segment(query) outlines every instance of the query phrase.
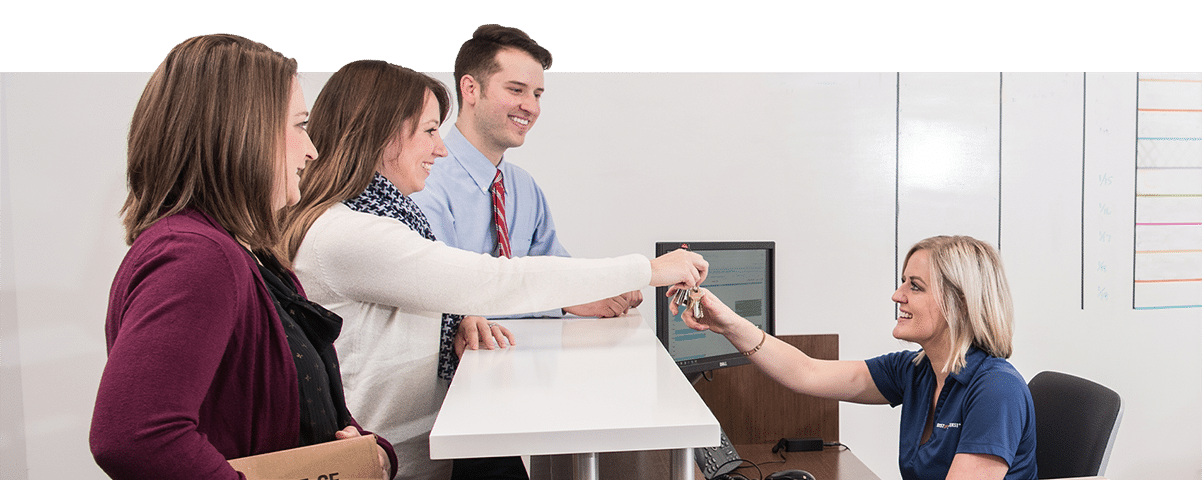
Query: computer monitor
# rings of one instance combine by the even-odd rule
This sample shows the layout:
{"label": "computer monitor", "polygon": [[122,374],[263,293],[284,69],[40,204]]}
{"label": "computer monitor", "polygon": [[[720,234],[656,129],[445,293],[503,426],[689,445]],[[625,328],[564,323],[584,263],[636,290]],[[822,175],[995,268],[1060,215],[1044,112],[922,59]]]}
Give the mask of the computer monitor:
{"label": "computer monitor", "polygon": [[[774,242],[768,241],[741,242],[656,242],[656,257],[682,247],[703,256],[709,265],[707,277],[701,286],[709,290],[739,315],[749,320],[769,334],[775,334],[775,313]],[[666,295],[668,287],[658,287],[656,304],[657,312],[657,336],[685,375],[693,375],[720,368],[746,364],[750,361],[721,335],[708,331],[697,331],[688,327],[678,315],[673,315],[668,307],[670,300]]]}

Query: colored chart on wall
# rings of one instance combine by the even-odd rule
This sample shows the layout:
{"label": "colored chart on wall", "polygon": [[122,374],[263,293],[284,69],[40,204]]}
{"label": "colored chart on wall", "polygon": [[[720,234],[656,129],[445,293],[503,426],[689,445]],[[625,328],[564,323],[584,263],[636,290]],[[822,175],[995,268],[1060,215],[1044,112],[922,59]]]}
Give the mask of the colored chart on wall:
{"label": "colored chart on wall", "polygon": [[1202,74],[1145,74],[1139,74],[1137,98],[1137,136],[1135,200],[1134,309],[1202,308]]}

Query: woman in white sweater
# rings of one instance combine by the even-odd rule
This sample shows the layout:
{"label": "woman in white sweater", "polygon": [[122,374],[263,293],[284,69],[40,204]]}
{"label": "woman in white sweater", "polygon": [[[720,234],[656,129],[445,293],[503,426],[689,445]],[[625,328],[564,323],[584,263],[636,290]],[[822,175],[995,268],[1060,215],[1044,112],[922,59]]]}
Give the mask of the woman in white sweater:
{"label": "woman in white sweater", "polygon": [[705,278],[707,264],[699,255],[681,250],[650,260],[639,254],[606,259],[581,259],[554,257],[497,258],[449,247],[435,240],[422,213],[407,195],[422,189],[434,160],[447,154],[437,130],[449,111],[450,97],[441,82],[423,74],[381,61],[359,61],[346,65],[331,77],[316,100],[310,118],[310,135],[321,156],[306,167],[300,183],[302,201],[286,213],[286,242],[295,270],[311,299],[344,317],[345,326],[336,343],[349,408],[358,421],[392,441],[398,455],[398,478],[449,479],[451,462],[429,460],[428,437],[457,357],[451,355],[451,337],[455,336],[455,354],[478,344],[513,343],[507,332],[482,318],[443,314],[500,315],[544,310],[607,298],[647,286],[696,285]]}

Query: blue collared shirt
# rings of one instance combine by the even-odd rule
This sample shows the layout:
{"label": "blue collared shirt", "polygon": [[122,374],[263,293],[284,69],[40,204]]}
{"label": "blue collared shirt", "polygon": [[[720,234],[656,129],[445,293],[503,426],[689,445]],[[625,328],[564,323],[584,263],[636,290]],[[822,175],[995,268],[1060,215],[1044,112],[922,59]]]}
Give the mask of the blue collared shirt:
{"label": "blue collared shirt", "polygon": [[[452,247],[496,256],[496,235],[492,225],[492,201],[489,189],[498,169],[502,172],[506,194],[505,209],[512,256],[571,256],[559,242],[549,206],[544,194],[529,173],[503,159],[497,167],[465,138],[456,127],[452,127],[443,140],[450,155],[436,161],[424,189],[410,195],[426,215],[436,239]],[[531,314],[526,316],[559,316],[563,312],[557,310]]]}
{"label": "blue collared shirt", "polygon": [[549,206],[543,193],[529,173],[503,159],[497,167],[467,140],[457,128],[453,127],[444,139],[449,155],[437,161],[425,183],[424,189],[411,195],[426,215],[436,238],[450,246],[480,253],[496,254],[496,237],[492,225],[492,203],[489,189],[498,169],[502,172],[506,194],[505,209],[512,255],[516,257],[535,255],[571,256],[558,240]]}
{"label": "blue collared shirt", "polygon": [[966,355],[967,364],[959,373],[948,376],[935,412],[935,422],[931,436],[925,444],[920,444],[935,392],[936,379],[928,357],[916,365],[912,362],[918,351],[895,352],[867,360],[867,364],[878,389],[892,406],[902,405],[899,448],[899,465],[903,479],[941,479],[946,477],[953,459],[957,453],[989,454],[997,456],[1009,464],[1006,480],[1032,480],[1037,479],[1035,419],[1033,401],[1026,383],[1014,367],[1004,359],[993,357],[974,347]]}

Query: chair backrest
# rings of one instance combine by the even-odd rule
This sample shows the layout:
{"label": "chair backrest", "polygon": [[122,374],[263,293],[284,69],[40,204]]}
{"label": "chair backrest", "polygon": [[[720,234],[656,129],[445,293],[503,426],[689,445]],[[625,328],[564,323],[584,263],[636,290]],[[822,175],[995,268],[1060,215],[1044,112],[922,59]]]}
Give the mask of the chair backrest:
{"label": "chair backrest", "polygon": [[1045,371],[1036,375],[1028,385],[1033,398],[1036,415],[1037,447],[1036,457],[1040,479],[1097,476],[1104,475],[1105,470],[1122,415],[1121,397],[1111,389],[1086,379],[1058,372]]}

